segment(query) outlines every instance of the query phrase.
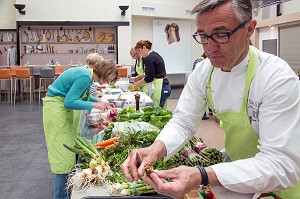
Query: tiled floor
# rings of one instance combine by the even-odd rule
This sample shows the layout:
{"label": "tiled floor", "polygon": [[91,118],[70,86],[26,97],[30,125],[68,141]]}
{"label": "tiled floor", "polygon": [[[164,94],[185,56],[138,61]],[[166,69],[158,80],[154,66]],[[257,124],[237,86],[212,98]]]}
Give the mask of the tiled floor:
{"label": "tiled floor", "polygon": [[[47,158],[47,152],[42,124],[42,105],[36,102],[32,103],[24,102],[17,102],[15,107],[7,103],[0,103],[0,194],[0,199],[15,199],[19,198],[26,199],[53,199],[53,175],[50,171]],[[224,133],[212,117],[208,120],[204,120],[200,122],[200,126],[196,135],[202,137],[207,144],[220,149],[223,145]],[[178,99],[182,89],[173,89],[168,105],[168,109],[173,110],[175,109]]]}
{"label": "tiled floor", "polygon": [[21,198],[32,199],[53,198],[53,175],[51,174],[47,159],[47,150],[45,144],[45,140],[42,125],[42,115],[41,106],[36,103],[31,104],[24,102],[24,103],[13,106],[4,103],[0,104],[0,184],[0,199],[12,199]]}

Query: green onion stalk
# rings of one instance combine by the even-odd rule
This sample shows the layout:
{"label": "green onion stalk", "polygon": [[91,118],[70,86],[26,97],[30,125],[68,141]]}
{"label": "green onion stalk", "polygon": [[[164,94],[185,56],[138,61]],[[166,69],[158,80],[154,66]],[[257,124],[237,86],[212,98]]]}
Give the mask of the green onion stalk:
{"label": "green onion stalk", "polygon": [[110,194],[114,196],[131,196],[144,194],[149,193],[156,193],[156,192],[151,186],[147,184],[143,181],[139,180],[139,181],[131,183],[130,182],[116,183],[111,186]]}

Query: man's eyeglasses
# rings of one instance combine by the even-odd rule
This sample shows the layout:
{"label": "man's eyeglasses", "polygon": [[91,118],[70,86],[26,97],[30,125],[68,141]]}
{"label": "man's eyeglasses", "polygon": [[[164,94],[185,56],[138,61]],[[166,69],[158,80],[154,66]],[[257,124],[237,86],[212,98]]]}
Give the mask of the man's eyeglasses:
{"label": "man's eyeglasses", "polygon": [[245,22],[243,22],[237,26],[237,27],[230,31],[226,32],[221,32],[215,33],[211,35],[198,34],[196,33],[193,35],[192,35],[195,40],[200,44],[206,44],[208,43],[208,39],[211,38],[215,43],[219,44],[223,44],[228,42],[230,38],[231,34],[232,35],[238,30],[244,26],[247,21]]}
{"label": "man's eyeglasses", "polygon": [[136,53],[131,57],[134,59],[136,58],[134,57],[138,54]]}

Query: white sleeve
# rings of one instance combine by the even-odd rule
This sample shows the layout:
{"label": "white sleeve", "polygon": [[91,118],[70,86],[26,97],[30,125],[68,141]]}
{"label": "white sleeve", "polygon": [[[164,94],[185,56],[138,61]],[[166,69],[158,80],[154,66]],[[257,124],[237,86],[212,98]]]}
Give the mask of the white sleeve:
{"label": "white sleeve", "polygon": [[260,151],[255,157],[247,159],[235,161],[228,163],[224,163],[211,166],[215,172],[220,183],[226,188],[232,191],[243,193],[249,193],[266,192],[290,188],[297,184],[300,178],[300,150],[299,146],[300,136],[300,90],[299,81],[296,76],[285,62],[279,59],[275,59],[273,63],[264,63],[271,68],[260,72],[253,81],[254,86],[248,97],[261,93],[261,104],[258,105],[258,133],[260,146],[258,147]]}
{"label": "white sleeve", "polygon": [[201,65],[196,69],[195,69],[189,77],[187,83],[184,88],[177,104],[173,117],[167,124],[161,132],[156,139],[163,141],[167,148],[167,156],[164,158],[167,160],[180,150],[185,144],[195,133],[198,127],[200,121],[206,109],[206,99],[205,95],[206,89],[206,84],[210,70],[210,62],[201,62]]}

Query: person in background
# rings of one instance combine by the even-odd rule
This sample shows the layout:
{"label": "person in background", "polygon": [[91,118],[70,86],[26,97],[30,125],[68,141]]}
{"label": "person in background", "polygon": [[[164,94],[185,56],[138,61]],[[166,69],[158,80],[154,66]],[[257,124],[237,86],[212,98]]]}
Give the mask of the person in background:
{"label": "person in background", "polygon": [[[128,77],[133,77],[133,80],[135,83],[142,79],[144,76],[144,64],[143,57],[137,53],[134,49],[133,47],[130,51],[130,54],[133,59],[135,59],[134,72]],[[139,90],[146,92],[148,92],[148,89],[146,84],[144,82],[139,88]]]}
{"label": "person in background", "polygon": [[[193,66],[193,70],[194,70],[198,63],[199,63],[205,59],[206,57],[207,59],[207,57],[204,52],[203,53],[200,58],[198,58],[194,61]],[[208,115],[207,114],[205,110],[203,117],[202,116],[202,120],[206,120],[210,118],[206,116]],[[210,113],[211,111],[211,109],[209,108]]]}
{"label": "person in background", "polygon": [[193,69],[191,70],[194,70],[198,63],[199,63],[208,57],[204,54],[206,53],[204,51],[200,58],[198,58],[194,61],[193,65]]}
{"label": "person in background", "polygon": [[[86,65],[90,68],[92,69],[94,65],[98,62],[100,62],[104,60],[104,58],[98,53],[91,53],[87,56],[86,61]],[[104,96],[102,92],[97,90],[97,84],[96,86],[94,79],[91,85],[90,90],[91,95],[97,98]]]}
{"label": "person in background", "polygon": [[51,170],[55,174],[54,187],[54,199],[68,198],[65,188],[68,173],[72,170],[75,164],[75,154],[64,148],[63,144],[70,146],[74,146],[74,138],[79,135],[78,128],[78,121],[74,122],[74,110],[89,110],[93,108],[103,110],[113,109],[115,105],[104,102],[98,101],[99,99],[90,95],[90,87],[93,80],[99,82],[100,84],[109,83],[114,83],[117,78],[117,65],[111,60],[104,60],[94,64],[92,69],[85,67],[87,66],[71,68],[65,71],[55,80],[53,84],[48,87],[48,91],[45,98],[43,98],[43,124],[47,148],[48,150],[48,158]]}
{"label": "person in background", "polygon": [[[151,146],[133,151],[120,167],[129,181],[137,180],[141,177],[159,193],[178,198],[202,185],[210,185],[217,199],[222,197],[220,190],[228,198],[256,198],[262,193],[274,192],[282,198],[287,199],[300,199],[300,155],[299,151],[300,133],[300,84],[297,77],[287,62],[276,56],[261,51],[250,45],[249,39],[255,30],[257,22],[252,17],[252,9],[251,0],[203,0],[193,9],[193,13],[197,13],[196,21],[197,25],[197,33],[193,35],[194,39],[203,46],[204,51],[208,58],[201,62],[190,75],[181,95],[174,113],[173,117],[163,129]],[[207,104],[211,107],[215,116],[222,121],[225,134],[225,151],[232,161],[205,167],[193,167],[181,166],[170,170],[154,171],[148,176],[144,175],[146,165],[153,165],[158,159],[163,157],[167,160],[180,150],[195,134]],[[137,169],[136,157],[138,153],[143,162]]]}
{"label": "person in background", "polygon": [[144,58],[144,74],[136,84],[135,83],[136,87],[139,87],[145,83],[147,83],[148,94],[153,101],[155,106],[159,106],[166,109],[167,105],[167,99],[171,94],[171,88],[168,81],[166,72],[165,65],[163,58],[156,52],[151,50],[152,46],[151,42],[147,40],[140,40],[136,45],[134,50],[140,55]]}

